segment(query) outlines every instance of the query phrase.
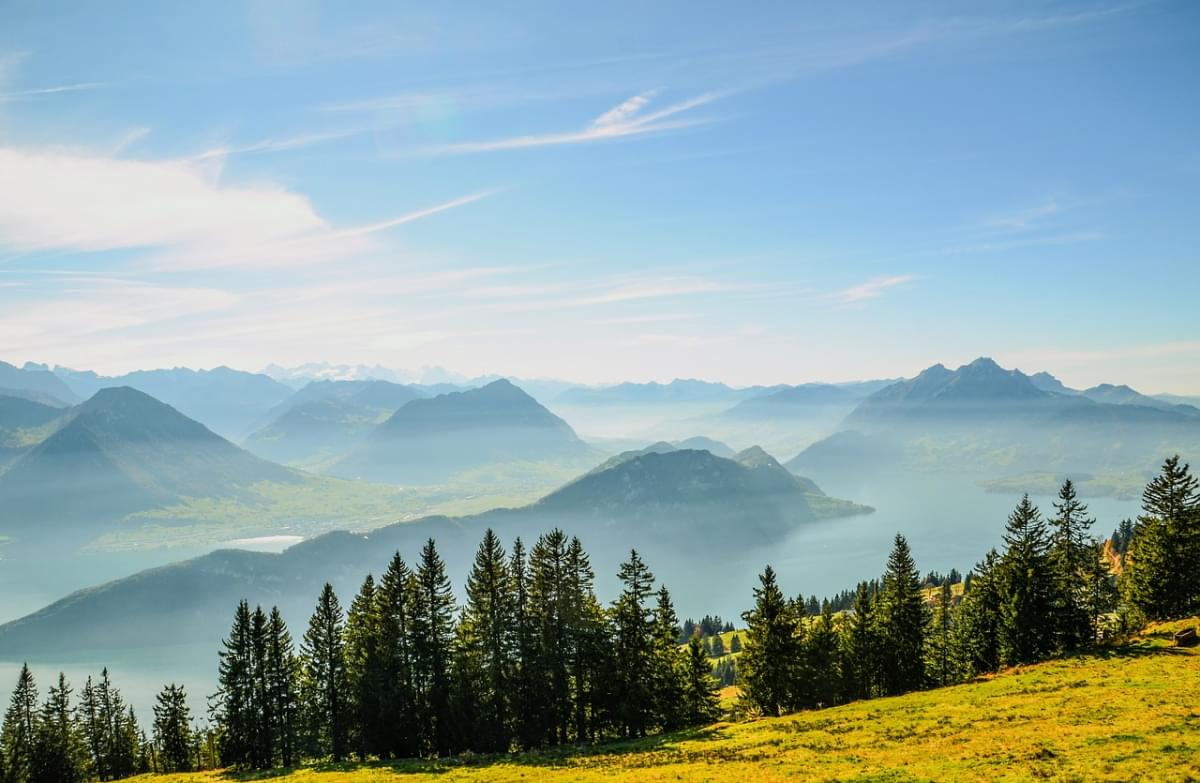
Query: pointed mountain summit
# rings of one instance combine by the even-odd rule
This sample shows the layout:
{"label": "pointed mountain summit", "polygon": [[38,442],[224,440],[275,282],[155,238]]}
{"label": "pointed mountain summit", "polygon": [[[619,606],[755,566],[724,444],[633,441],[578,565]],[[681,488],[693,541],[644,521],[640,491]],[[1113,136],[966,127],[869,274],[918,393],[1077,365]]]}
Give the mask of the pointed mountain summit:
{"label": "pointed mountain summit", "polygon": [[43,522],[69,527],[102,522],[188,497],[229,496],[257,481],[294,481],[293,472],[252,456],[166,404],[130,387],[104,388],[72,411],[70,420],[0,475],[0,507],[6,508],[0,531],[6,533]]}
{"label": "pointed mountain summit", "polygon": [[462,471],[487,464],[581,456],[590,450],[566,423],[508,380],[500,379],[479,388],[409,401],[370,433],[364,442],[330,470],[337,475],[400,484],[439,483]]}

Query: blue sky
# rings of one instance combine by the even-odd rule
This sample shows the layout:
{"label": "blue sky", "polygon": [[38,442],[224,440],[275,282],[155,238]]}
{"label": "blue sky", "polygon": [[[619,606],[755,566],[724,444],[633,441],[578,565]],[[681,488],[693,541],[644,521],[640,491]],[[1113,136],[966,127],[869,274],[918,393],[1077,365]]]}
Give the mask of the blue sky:
{"label": "blue sky", "polygon": [[937,361],[954,365],[985,354],[1029,371],[1050,369],[1069,383],[1128,382],[1148,392],[1200,393],[1200,8],[1191,2],[754,4],[752,10],[726,3],[319,4],[306,2],[87,4],[0,0],[0,357],[117,371],[149,366],[242,367],[324,361],[604,381],[701,377],[749,384],[907,375]]}

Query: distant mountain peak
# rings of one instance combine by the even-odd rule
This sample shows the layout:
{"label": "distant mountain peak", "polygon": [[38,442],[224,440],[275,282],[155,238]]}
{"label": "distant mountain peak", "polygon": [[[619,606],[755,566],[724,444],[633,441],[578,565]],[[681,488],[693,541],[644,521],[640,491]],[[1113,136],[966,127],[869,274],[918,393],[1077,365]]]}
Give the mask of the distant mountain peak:
{"label": "distant mountain peak", "polygon": [[466,469],[493,463],[580,456],[589,450],[569,425],[512,382],[501,378],[485,386],[409,401],[373,430],[363,443],[335,466],[336,474],[395,483],[436,483]]}

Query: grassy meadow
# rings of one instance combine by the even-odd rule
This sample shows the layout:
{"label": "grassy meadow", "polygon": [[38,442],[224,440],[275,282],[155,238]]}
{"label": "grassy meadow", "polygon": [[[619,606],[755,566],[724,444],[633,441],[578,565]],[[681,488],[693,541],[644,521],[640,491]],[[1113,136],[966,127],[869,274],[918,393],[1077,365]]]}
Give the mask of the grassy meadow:
{"label": "grassy meadow", "polygon": [[1156,625],[1135,640],[1090,654],[1014,669],[963,685],[777,718],[718,724],[704,729],[631,742],[523,755],[390,764],[324,765],[290,771],[239,775],[216,772],[141,777],[138,783],[192,783],[268,779],[282,783],[374,783],[383,781],[500,783],[527,781],[586,783],[595,780],[753,782],[795,780],[834,781],[1186,781],[1200,779],[1200,648],[1182,649],[1171,646],[1170,635],[1193,621]]}

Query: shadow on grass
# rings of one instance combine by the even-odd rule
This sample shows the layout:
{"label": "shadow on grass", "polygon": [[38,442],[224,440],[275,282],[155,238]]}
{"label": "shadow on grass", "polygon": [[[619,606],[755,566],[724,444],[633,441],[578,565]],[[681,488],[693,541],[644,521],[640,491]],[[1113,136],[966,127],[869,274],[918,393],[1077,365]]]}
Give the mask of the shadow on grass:
{"label": "shadow on grass", "polygon": [[219,777],[231,781],[267,781],[285,777],[299,769],[315,773],[348,772],[363,770],[387,770],[397,775],[410,774],[436,775],[462,769],[482,769],[499,765],[538,768],[570,766],[572,761],[597,757],[611,757],[615,760],[631,755],[644,756],[638,766],[651,766],[678,761],[667,755],[652,761],[654,751],[669,751],[676,743],[719,737],[726,724],[710,726],[657,735],[635,740],[615,740],[593,743],[564,745],[535,751],[504,754],[469,754],[442,758],[355,762],[320,762],[295,768],[254,771],[227,770]]}

